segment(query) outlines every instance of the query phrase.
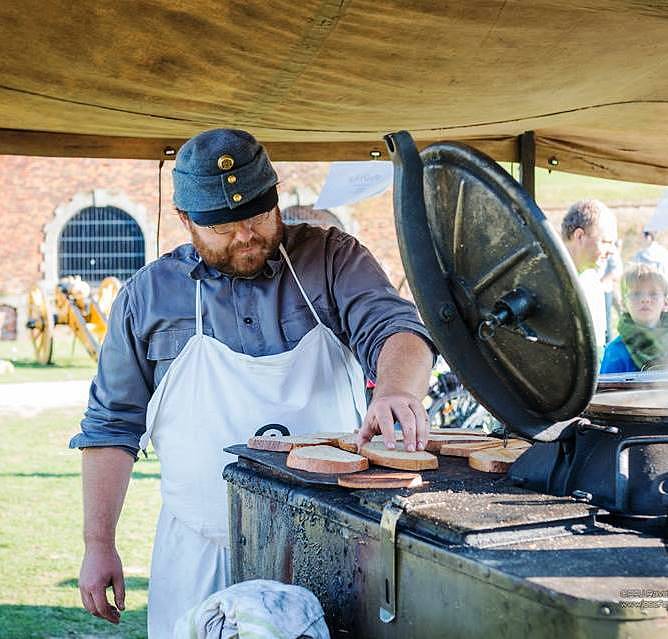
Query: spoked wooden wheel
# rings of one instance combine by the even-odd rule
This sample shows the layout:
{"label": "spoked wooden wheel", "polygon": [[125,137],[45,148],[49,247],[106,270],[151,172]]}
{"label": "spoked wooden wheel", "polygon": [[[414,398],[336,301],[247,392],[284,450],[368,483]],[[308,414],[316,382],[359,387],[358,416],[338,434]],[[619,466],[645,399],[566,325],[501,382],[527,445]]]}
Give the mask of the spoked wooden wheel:
{"label": "spoked wooden wheel", "polygon": [[100,309],[104,314],[108,318],[111,307],[121,287],[121,283],[119,279],[113,276],[110,276],[103,279],[100,284],[97,291],[97,302]]}
{"label": "spoked wooden wheel", "polygon": [[36,358],[39,363],[45,365],[51,363],[53,354],[53,330],[54,326],[53,315],[51,311],[44,291],[40,286],[36,284],[29,290],[27,307],[28,315],[28,320],[26,325],[29,330],[35,351]]}

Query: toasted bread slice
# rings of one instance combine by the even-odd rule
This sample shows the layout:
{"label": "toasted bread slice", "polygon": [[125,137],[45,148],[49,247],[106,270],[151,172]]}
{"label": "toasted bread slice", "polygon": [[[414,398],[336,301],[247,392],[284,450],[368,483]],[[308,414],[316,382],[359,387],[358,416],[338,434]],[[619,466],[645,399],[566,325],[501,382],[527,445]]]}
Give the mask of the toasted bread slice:
{"label": "toasted bread slice", "polygon": [[247,445],[249,448],[276,452],[289,452],[292,448],[304,446],[309,446],[322,445],[330,440],[324,440],[319,438],[299,436],[264,436],[256,436],[249,438]]}
{"label": "toasted bread slice", "polygon": [[300,435],[300,437],[304,437],[325,440],[333,442],[340,438],[356,434],[353,430],[349,431],[325,432],[316,432]]}
{"label": "toasted bread slice", "polygon": [[368,469],[368,460],[362,456],[327,445],[312,446],[292,448],[286,462],[288,467],[314,473],[332,474],[351,473]]}
{"label": "toasted bread slice", "polygon": [[337,479],[338,484],[343,487],[359,489],[378,489],[401,488],[414,488],[422,485],[422,479],[420,473],[400,472],[376,472],[372,474],[363,473],[348,475],[340,475]]}
{"label": "toasted bread slice", "polygon": [[357,453],[357,433],[352,433],[342,437],[338,438],[336,441],[336,446],[343,450],[354,453]]}
{"label": "toasted bread slice", "polygon": [[488,435],[482,429],[472,428],[444,428],[432,427],[429,434],[461,435],[485,437]]}
{"label": "toasted bread slice", "polygon": [[[449,456],[468,457],[473,451],[493,449],[500,447],[504,447],[504,442],[502,439],[490,438],[488,441],[461,443],[447,443],[441,446],[440,454]],[[506,448],[522,448],[527,446],[527,442],[519,439],[508,439],[506,442]]]}
{"label": "toasted bread slice", "polygon": [[530,446],[528,442],[523,442],[523,446],[517,445],[513,447],[499,447],[491,449],[474,451],[469,456],[469,467],[485,472],[500,473],[505,473],[510,467]]}
{"label": "toasted bread slice", "polygon": [[434,469],[438,469],[438,458],[428,452],[424,451],[406,452],[403,447],[403,442],[398,441],[394,450],[387,449],[383,442],[370,442],[364,445],[360,450],[360,454],[368,458],[373,464],[381,466],[403,470],[413,470]]}
{"label": "toasted bread slice", "polygon": [[481,443],[487,441],[498,441],[488,437],[473,435],[453,434],[429,433],[427,444],[424,449],[431,453],[439,454],[442,446],[449,443],[457,444],[462,443]]}

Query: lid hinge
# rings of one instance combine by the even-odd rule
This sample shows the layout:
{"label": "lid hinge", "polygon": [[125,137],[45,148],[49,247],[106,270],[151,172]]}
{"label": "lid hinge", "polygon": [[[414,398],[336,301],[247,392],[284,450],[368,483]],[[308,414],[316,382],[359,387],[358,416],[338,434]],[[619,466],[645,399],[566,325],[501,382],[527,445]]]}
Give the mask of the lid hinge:
{"label": "lid hinge", "polygon": [[397,579],[396,566],[396,553],[397,523],[404,510],[400,502],[396,498],[384,506],[380,525],[381,545],[381,560],[382,564],[379,618],[384,623],[391,623],[396,617],[396,583]]}

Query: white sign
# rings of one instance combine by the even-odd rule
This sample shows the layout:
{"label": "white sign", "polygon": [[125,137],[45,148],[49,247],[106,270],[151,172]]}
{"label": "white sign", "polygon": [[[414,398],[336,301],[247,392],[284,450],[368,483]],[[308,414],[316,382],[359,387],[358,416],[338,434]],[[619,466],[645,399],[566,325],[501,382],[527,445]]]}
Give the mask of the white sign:
{"label": "white sign", "polygon": [[668,229],[668,190],[666,190],[659,202],[656,209],[648,223],[644,226],[648,230],[658,232],[663,231]]}
{"label": "white sign", "polygon": [[327,209],[352,203],[380,194],[391,185],[393,176],[393,167],[390,161],[373,160],[373,161],[358,162],[354,161],[332,163],[326,181],[318,198],[314,205],[314,209]]}

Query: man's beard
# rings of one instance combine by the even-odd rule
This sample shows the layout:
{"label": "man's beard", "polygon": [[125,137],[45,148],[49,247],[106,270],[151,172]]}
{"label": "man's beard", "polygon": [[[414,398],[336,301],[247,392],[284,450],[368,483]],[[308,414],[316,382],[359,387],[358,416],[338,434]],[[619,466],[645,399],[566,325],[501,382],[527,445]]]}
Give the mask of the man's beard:
{"label": "man's beard", "polygon": [[[207,246],[195,225],[191,224],[192,243],[203,260],[208,265],[229,276],[253,277],[262,271],[268,258],[275,252],[282,239],[283,229],[281,221],[276,222],[274,232],[269,236],[255,235],[247,242],[233,242],[221,250]],[[247,252],[240,252],[244,249],[252,249]]]}

